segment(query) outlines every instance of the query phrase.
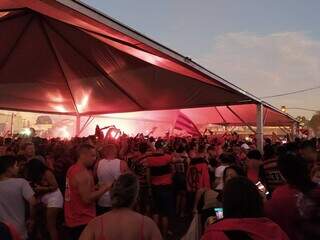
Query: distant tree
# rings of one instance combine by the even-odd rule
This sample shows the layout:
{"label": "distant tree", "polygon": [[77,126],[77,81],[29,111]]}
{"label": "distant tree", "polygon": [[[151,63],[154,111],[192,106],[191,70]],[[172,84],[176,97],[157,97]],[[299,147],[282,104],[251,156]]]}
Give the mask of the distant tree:
{"label": "distant tree", "polygon": [[317,112],[317,113],[313,115],[311,119],[308,123],[308,126],[313,129],[314,133],[318,136],[320,136],[320,112]]}
{"label": "distant tree", "polygon": [[309,122],[309,120],[304,116],[297,116],[296,119],[299,123],[301,126],[308,126]]}

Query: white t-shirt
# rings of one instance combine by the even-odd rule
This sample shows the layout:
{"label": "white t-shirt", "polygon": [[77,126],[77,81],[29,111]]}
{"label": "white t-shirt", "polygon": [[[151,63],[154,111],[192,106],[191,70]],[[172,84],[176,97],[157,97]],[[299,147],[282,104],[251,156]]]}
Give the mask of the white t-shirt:
{"label": "white t-shirt", "polygon": [[11,178],[6,180],[0,181],[0,221],[7,223],[15,227],[17,231],[20,235],[22,239],[27,239],[27,231],[25,221],[25,200],[29,201],[34,194],[34,192],[29,184],[25,179],[19,178]]}
{"label": "white t-shirt", "polygon": [[[117,159],[110,160],[104,159],[103,159],[99,161],[97,169],[97,176],[100,184],[101,183],[111,183],[118,179],[118,178],[121,174],[121,171],[120,166],[121,160]],[[99,202],[98,200],[98,205],[104,207],[112,207],[111,203],[110,192],[108,191],[100,197]]]}
{"label": "white t-shirt", "polygon": [[224,165],[217,167],[215,171],[215,177],[220,178],[220,180],[216,188],[218,190],[222,190],[224,186],[223,181],[223,173],[225,169],[226,168],[229,166],[222,166]]}

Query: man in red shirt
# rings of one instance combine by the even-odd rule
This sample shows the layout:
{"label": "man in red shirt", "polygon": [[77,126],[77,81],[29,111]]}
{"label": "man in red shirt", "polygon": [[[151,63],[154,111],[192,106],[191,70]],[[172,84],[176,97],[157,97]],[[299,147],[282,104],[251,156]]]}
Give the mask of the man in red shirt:
{"label": "man in red shirt", "polygon": [[69,240],[75,240],[79,238],[82,231],[85,227],[96,215],[96,202],[106,191],[110,190],[111,186],[109,183],[105,183],[97,189],[95,187],[92,171],[90,170],[96,161],[96,151],[93,146],[86,144],[80,146],[78,153],[78,161],[68,169],[66,180],[65,201],[64,211],[66,224],[69,229]]}
{"label": "man in red shirt", "polygon": [[172,171],[170,165],[172,161],[172,156],[164,153],[164,143],[162,140],[158,140],[155,144],[156,152],[152,157],[148,157],[146,161],[146,166],[149,166],[148,173],[150,177],[150,182],[152,191],[153,203],[153,216],[154,220],[158,225],[165,239],[168,232],[168,219],[174,212],[174,198],[172,184]]}

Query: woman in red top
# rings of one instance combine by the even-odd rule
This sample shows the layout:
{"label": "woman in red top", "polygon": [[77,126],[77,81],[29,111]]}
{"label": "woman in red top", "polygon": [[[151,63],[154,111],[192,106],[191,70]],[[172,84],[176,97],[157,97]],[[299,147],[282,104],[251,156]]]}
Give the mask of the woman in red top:
{"label": "woman in red top", "polygon": [[262,240],[287,240],[289,239],[285,233],[281,229],[278,225],[267,218],[264,217],[263,210],[263,201],[257,188],[249,179],[242,177],[237,177],[228,181],[223,192],[223,209],[224,219],[208,226],[202,239],[203,240],[231,240],[235,239]]}
{"label": "woman in red top", "polygon": [[115,182],[111,191],[112,210],[105,214],[96,218],[90,222],[83,232],[79,240],[161,240],[161,234],[155,223],[148,217],[142,215],[132,210],[133,205],[136,203],[139,191],[139,183],[137,178],[131,174],[123,174]]}

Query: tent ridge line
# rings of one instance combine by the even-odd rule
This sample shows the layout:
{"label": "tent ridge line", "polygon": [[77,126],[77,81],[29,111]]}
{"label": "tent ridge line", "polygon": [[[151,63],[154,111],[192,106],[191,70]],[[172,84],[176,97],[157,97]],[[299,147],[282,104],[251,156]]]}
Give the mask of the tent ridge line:
{"label": "tent ridge line", "polygon": [[231,109],[229,105],[225,106],[241,121],[243,123],[254,133],[256,134],[256,131],[247,123],[232,109]]}
{"label": "tent ridge line", "polygon": [[82,53],[76,47],[71,44],[69,40],[68,40],[53,26],[47,21],[46,22],[52,29],[57,34],[65,41],[68,45],[88,63],[96,70],[112,83],[112,84],[126,96],[135,104],[142,110],[145,110],[145,108],[136,100],[128,93],[118,84],[111,78],[109,74],[99,67],[98,67],[94,64]]}
{"label": "tent ridge line", "polygon": [[33,16],[32,16],[23,28],[21,32],[14,43],[12,47],[9,51],[7,55],[3,60],[4,61],[0,63],[0,70],[4,67],[7,62],[14,51],[16,47],[22,38],[24,34],[30,25],[34,18]]}
{"label": "tent ridge line", "polygon": [[43,32],[50,47],[55,57],[61,71],[68,89],[69,92],[72,99],[73,105],[76,111],[78,117],[79,113],[75,100],[75,99],[71,90],[71,88],[68,82],[68,81],[67,77],[65,73],[58,57],[55,49],[45,28],[42,18],[40,21],[40,25]]}
{"label": "tent ridge line", "polygon": [[[153,64],[140,59],[140,60],[158,68],[160,68],[173,73],[187,77],[193,80],[194,81],[199,81],[203,84],[212,87],[218,88],[232,94],[239,94],[239,92],[233,89],[233,88],[221,86],[221,83],[215,79],[210,77],[208,78],[208,82],[199,79],[194,77],[188,76],[184,74],[176,72],[173,71]],[[83,28],[77,26],[71,25],[73,26],[79,30],[80,30],[88,35],[89,35],[88,32],[95,35],[106,38],[110,40],[133,48],[147,53],[155,56],[159,56],[153,53],[141,48],[134,44],[131,44],[103,34]],[[167,60],[171,61],[177,64],[180,64],[185,65],[184,63],[177,60],[168,56],[170,58],[167,58],[161,57]],[[200,72],[198,73],[193,69],[189,69],[189,70],[198,74],[202,75],[204,74]],[[249,98],[245,100],[247,101],[252,101],[251,97],[248,97]],[[114,47],[107,45],[110,47],[119,51],[121,51]],[[101,42],[101,40],[100,40],[95,37],[94,37],[97,41]],[[189,65],[183,66],[188,69]],[[138,58],[136,57],[134,56],[134,58]],[[216,81],[217,83],[214,82]]]}
{"label": "tent ridge line", "polygon": [[214,107],[219,115],[222,119],[224,123],[225,124],[229,124],[227,122],[218,109],[217,106],[214,106]]}
{"label": "tent ridge line", "polygon": [[[79,30],[87,34],[89,33],[100,36],[101,37],[106,38],[110,40],[133,48],[153,55],[158,56],[151,52],[144,49],[140,47],[136,44],[132,44],[116,38],[87,29],[78,26],[72,25],[73,26]],[[167,68],[160,67],[142,60],[143,61],[154,66],[159,68],[164,69],[167,71],[174,72],[174,73],[188,77],[193,80],[200,81],[204,84],[213,87],[219,88],[227,92],[234,94],[238,94],[239,92],[231,88],[221,86],[220,84],[222,84],[220,82],[213,78],[211,79],[209,76],[208,80],[210,82],[208,82],[192,77],[166,69]],[[183,67],[187,68],[191,66],[186,65],[182,62],[169,56],[165,59],[173,62],[177,64],[181,64],[186,66]],[[194,69],[188,69],[191,71],[197,73],[197,71],[192,70]],[[101,42],[100,40],[95,37],[93,37],[97,40]],[[202,75],[204,74],[200,72],[198,74]],[[115,49],[113,46],[108,46]],[[120,50],[117,49],[119,52]],[[216,81],[217,83],[213,82]]]}

